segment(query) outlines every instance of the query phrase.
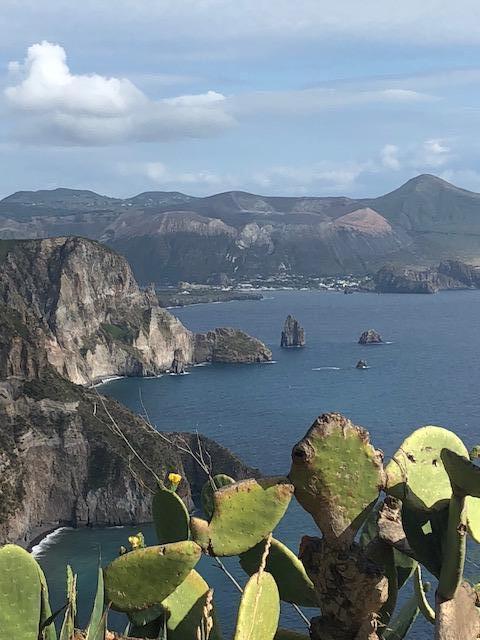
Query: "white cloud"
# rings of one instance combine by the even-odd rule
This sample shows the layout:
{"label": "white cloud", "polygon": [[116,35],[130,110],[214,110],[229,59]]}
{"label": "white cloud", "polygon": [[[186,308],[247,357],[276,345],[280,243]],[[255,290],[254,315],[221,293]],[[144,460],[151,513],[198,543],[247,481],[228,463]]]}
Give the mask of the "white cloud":
{"label": "white cloud", "polygon": [[381,163],[385,168],[395,170],[399,170],[401,165],[400,166],[399,153],[399,146],[391,144],[386,144],[382,149],[380,153]]}
{"label": "white cloud", "polygon": [[453,157],[452,148],[447,144],[447,140],[440,138],[431,138],[420,143],[403,148],[394,144],[387,144],[380,150],[380,163],[383,168],[397,171],[403,168],[412,168],[419,172],[435,169],[445,166]]}
{"label": "white cloud", "polygon": [[443,166],[451,159],[451,150],[444,139],[437,138],[424,141],[419,152],[416,162],[421,166],[436,168]]}
{"label": "white cloud", "polygon": [[263,189],[273,189],[277,190],[280,185],[289,192],[302,193],[310,193],[316,189],[338,193],[338,192],[349,191],[361,174],[373,168],[370,163],[346,163],[334,165],[326,162],[320,164],[305,166],[276,166],[255,173],[252,178],[253,182],[257,184]]}
{"label": "white cloud", "polygon": [[[9,25],[20,23],[22,36],[26,31],[30,36],[38,28],[39,20],[58,29],[83,30],[88,37],[96,24],[101,34],[113,31],[121,36],[137,31],[147,43],[158,42],[159,36],[168,42],[184,40],[209,42],[244,42],[248,38],[259,37],[266,43],[284,38],[289,40],[311,38],[328,41],[336,37],[393,43],[402,42],[425,44],[478,43],[480,39],[479,23],[480,9],[478,0],[458,0],[454,3],[443,0],[405,0],[401,2],[373,0],[343,0],[339,3],[328,0],[277,0],[273,3],[269,0],[164,0],[156,3],[149,0],[117,0],[113,10],[111,0],[84,0],[80,3],[73,3],[69,0],[22,0],[2,0],[2,13],[5,17],[5,35],[9,40],[20,37],[16,29],[7,30]],[[26,15],[31,16],[28,28],[19,17]]]}
{"label": "white cloud", "polygon": [[21,116],[20,127],[22,139],[31,142],[96,145],[111,144],[133,141],[159,141],[187,137],[201,137],[217,134],[235,123],[223,106],[225,99],[222,94],[210,90],[206,94],[180,96],[156,101],[151,100],[128,79],[120,78],[108,78],[97,74],[83,75],[72,74],[67,64],[66,53],[61,46],[44,41],[29,47],[24,63],[10,63],[9,69],[17,83],[5,88],[5,97],[17,115]]}
{"label": "white cloud", "polygon": [[413,90],[389,88],[365,88],[351,84],[344,87],[332,88],[319,88],[285,91],[266,91],[243,94],[230,99],[232,113],[239,116],[258,113],[287,114],[305,114],[314,113],[325,110],[363,106],[374,104],[399,104],[433,101],[439,99],[434,96]]}
{"label": "white cloud", "polygon": [[215,189],[226,184],[234,185],[234,181],[232,177],[220,175],[214,172],[207,170],[181,171],[172,169],[162,162],[156,161],[151,162],[131,163],[119,163],[117,166],[118,172],[123,175],[130,175],[134,174],[147,180],[150,185],[161,187],[163,188],[168,187],[175,188],[189,186],[194,187]]}

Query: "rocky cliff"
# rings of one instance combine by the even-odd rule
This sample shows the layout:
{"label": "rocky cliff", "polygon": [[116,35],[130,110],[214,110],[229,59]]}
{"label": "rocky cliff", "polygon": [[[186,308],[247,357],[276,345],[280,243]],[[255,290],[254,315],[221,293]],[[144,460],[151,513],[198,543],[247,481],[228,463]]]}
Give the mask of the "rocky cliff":
{"label": "rocky cliff", "polygon": [[[131,524],[151,520],[150,505],[155,482],[152,471],[163,480],[168,472],[175,471],[184,477],[179,490],[188,503],[200,490],[206,476],[191,457],[175,449],[175,442],[188,442],[195,451],[198,437],[193,434],[165,434],[170,443],[154,432],[138,417],[113,400],[101,397],[95,391],[74,385],[60,378],[52,369],[43,373],[42,380],[22,381],[13,378],[0,383],[0,545],[8,540],[27,544],[38,535],[61,525],[82,526]],[[200,437],[200,443],[212,461],[214,472],[225,472],[235,477],[245,477],[252,474],[234,455],[208,438]],[[141,456],[142,463],[127,445],[124,436]]]}
{"label": "rocky cliff", "polygon": [[374,279],[375,291],[382,293],[435,293],[441,290],[472,288],[480,288],[480,268],[470,265],[458,260],[445,260],[436,267],[417,268],[413,267],[385,266],[376,273]]}
{"label": "rocky cliff", "polygon": [[[96,242],[80,238],[54,238],[35,241],[9,241],[0,243],[0,301],[17,312],[21,320],[36,324],[49,363],[64,377],[78,384],[88,384],[113,375],[154,375],[170,369],[175,360],[181,360],[185,366],[203,360],[196,349],[196,337],[176,318],[160,307],[153,290],[141,291],[126,260],[110,249]],[[247,349],[244,361],[252,362],[252,350],[259,349],[258,359],[263,359],[264,345],[252,339],[245,340],[241,338]],[[242,361],[241,351],[236,351],[231,357],[226,356],[222,361]],[[222,359],[213,357],[208,360]]]}

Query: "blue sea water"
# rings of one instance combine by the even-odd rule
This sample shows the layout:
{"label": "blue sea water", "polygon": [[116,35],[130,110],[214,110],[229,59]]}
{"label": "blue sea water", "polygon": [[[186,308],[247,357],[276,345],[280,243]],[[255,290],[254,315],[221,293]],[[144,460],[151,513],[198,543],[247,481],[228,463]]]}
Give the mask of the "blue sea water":
{"label": "blue sea water", "polygon": [[[217,440],[268,476],[287,473],[292,445],[301,438],[316,416],[327,411],[339,411],[369,430],[374,444],[389,457],[413,429],[424,424],[438,424],[455,430],[469,447],[480,441],[480,291],[443,292],[436,295],[408,295],[344,294],[307,291],[267,291],[265,300],[199,305],[172,310],[191,330],[200,331],[222,326],[236,326],[260,338],[272,348],[274,363],[254,365],[211,365],[193,368],[188,376],[164,376],[154,379],[121,379],[102,385],[101,392],[111,395],[140,413],[140,393],[152,421],[162,430],[196,430]],[[64,530],[41,546],[39,557],[49,579],[54,606],[62,603],[64,565],[69,561],[79,575],[80,598],[79,621],[84,623],[92,597],[99,552],[104,563],[116,556],[119,547],[135,529],[113,528],[100,530]],[[238,603],[238,593],[209,559],[202,559],[200,569],[215,589],[220,616],[228,638]],[[275,534],[296,551],[302,534],[316,535],[317,531],[308,515],[293,502]],[[307,345],[304,349],[281,350],[278,345],[283,322],[288,313],[294,314],[306,329]],[[369,327],[381,332],[386,344],[363,346],[356,344],[361,332]],[[413,640],[431,638],[431,630],[419,619],[408,637]],[[302,630],[302,622],[291,607],[284,606],[283,623]],[[472,578],[480,578],[479,553],[473,548],[467,568]],[[246,580],[234,559],[227,564],[242,581]],[[360,358],[368,360],[369,369],[357,370],[354,366]],[[154,542],[151,527],[142,527],[148,541]],[[112,624],[121,629],[123,621],[114,617]]]}

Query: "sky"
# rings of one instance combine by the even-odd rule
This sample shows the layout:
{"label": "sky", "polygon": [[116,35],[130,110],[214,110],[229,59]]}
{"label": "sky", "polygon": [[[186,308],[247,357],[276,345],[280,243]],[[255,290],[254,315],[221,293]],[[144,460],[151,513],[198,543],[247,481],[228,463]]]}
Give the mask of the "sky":
{"label": "sky", "polygon": [[205,195],[233,189],[269,195],[320,195],[373,196],[388,192],[419,173],[432,173],[465,188],[480,192],[480,3],[476,0],[402,0],[220,0],[0,0],[0,198],[18,190],[64,187],[87,189],[122,198],[153,190]]}

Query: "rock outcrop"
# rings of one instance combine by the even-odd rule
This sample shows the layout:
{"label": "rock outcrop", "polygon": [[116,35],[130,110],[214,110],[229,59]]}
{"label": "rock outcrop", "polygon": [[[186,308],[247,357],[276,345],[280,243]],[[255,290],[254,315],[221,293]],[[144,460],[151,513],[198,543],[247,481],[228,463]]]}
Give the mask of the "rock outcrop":
{"label": "rock outcrop", "polygon": [[283,330],[281,336],[281,341],[280,345],[285,348],[292,347],[301,347],[305,346],[305,332],[297,320],[292,315],[288,315],[285,321]]}
{"label": "rock outcrop", "polygon": [[237,363],[258,363],[271,361],[272,357],[272,353],[268,347],[262,342],[237,329],[229,328],[218,328],[205,334],[197,334],[195,338],[195,348],[194,352],[196,362]]}
{"label": "rock outcrop", "polygon": [[357,362],[356,367],[358,369],[367,369],[368,367],[368,365],[366,361],[361,359]]}
{"label": "rock outcrop", "polygon": [[[115,375],[137,376],[154,375],[170,369],[177,353],[182,355],[184,367],[199,361],[194,334],[184,327],[178,319],[160,307],[154,290],[141,291],[125,259],[100,243],[80,238],[55,238],[43,240],[0,242],[0,302],[16,311],[20,320],[36,324],[48,361],[62,376],[75,383],[85,385]],[[249,362],[262,360],[252,358],[253,340],[229,340],[235,352],[221,360],[228,362]],[[243,359],[241,350],[242,343],[248,348]]]}
{"label": "rock outcrop", "polygon": [[[61,525],[81,526],[132,524],[151,520],[151,491],[155,485],[154,472],[163,480],[167,472],[175,470],[185,479],[180,486],[181,495],[191,504],[192,495],[198,494],[206,476],[192,458],[176,449],[175,442],[189,443],[194,451],[197,447],[196,434],[165,434],[170,443],[157,435],[137,416],[115,401],[99,396],[95,391],[74,385],[60,378],[55,371],[44,372],[41,380],[23,381],[12,379],[0,383],[0,545],[8,540],[27,544],[38,535]],[[200,442],[216,472],[225,472],[235,477],[251,476],[252,472],[226,449],[201,435]],[[138,452],[142,462],[133,454],[120,435],[120,431]]]}
{"label": "rock outcrop", "polygon": [[172,364],[170,368],[170,372],[177,375],[185,373],[186,368],[186,364],[182,349],[176,349],[174,353],[174,358]]}
{"label": "rock outcrop", "polygon": [[374,279],[375,290],[380,293],[426,293],[431,294],[443,290],[474,288],[480,288],[480,267],[470,265],[458,260],[445,260],[436,267],[427,267],[423,268],[413,267],[385,266],[376,273]]}
{"label": "rock outcrop", "polygon": [[363,345],[376,344],[380,344],[383,342],[382,338],[379,333],[374,330],[370,329],[363,332],[359,338],[358,343]]}

